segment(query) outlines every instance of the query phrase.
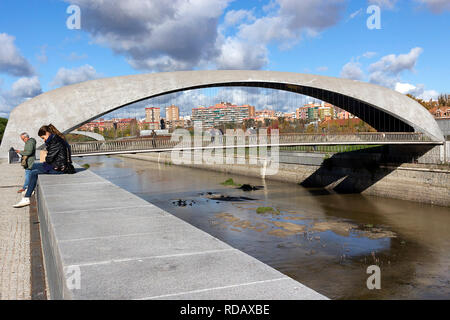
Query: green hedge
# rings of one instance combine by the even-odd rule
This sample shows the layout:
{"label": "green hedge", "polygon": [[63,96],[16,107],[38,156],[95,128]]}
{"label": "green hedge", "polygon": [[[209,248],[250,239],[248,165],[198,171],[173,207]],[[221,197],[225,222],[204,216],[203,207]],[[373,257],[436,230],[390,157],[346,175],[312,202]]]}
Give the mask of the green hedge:
{"label": "green hedge", "polygon": [[8,119],[2,118],[0,118],[0,143],[2,140],[3,136],[6,126]]}

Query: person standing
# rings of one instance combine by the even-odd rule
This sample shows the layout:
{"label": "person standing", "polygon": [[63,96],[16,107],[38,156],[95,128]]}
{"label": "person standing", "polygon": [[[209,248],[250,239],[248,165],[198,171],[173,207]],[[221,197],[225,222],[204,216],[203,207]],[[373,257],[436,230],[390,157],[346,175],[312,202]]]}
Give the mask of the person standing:
{"label": "person standing", "polygon": [[156,130],[152,130],[151,136],[152,138],[152,147],[155,148],[156,148],[156,141],[157,135],[155,131]]}
{"label": "person standing", "polygon": [[21,140],[25,142],[24,150],[22,151],[18,150],[14,150],[23,157],[27,157],[25,163],[24,167],[25,171],[25,179],[23,187],[19,190],[18,189],[18,193],[21,193],[25,191],[28,187],[32,168],[35,161],[36,145],[36,141],[34,138],[30,138],[29,134],[25,132],[23,132],[20,136]]}

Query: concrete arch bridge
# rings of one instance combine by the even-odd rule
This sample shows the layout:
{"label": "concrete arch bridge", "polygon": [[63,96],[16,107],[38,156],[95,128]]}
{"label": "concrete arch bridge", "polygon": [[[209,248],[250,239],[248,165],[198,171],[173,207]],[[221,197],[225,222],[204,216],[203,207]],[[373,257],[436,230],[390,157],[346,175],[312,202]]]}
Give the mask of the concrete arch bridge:
{"label": "concrete arch bridge", "polygon": [[421,142],[427,142],[431,144],[443,144],[444,137],[438,125],[430,113],[417,102],[402,94],[387,88],[364,82],[314,75],[271,71],[226,70],[213,70],[209,71],[189,71],[133,75],[93,80],[56,89],[42,94],[21,104],[12,110],[0,148],[0,157],[5,157],[10,147],[18,148],[23,145],[18,135],[25,130],[36,137],[38,129],[44,124],[52,123],[64,133],[69,133],[82,125],[107,113],[143,100],[181,91],[211,87],[238,86],[269,88],[287,91],[310,96],[332,104],[355,115],[380,132],[417,133],[421,135]]}

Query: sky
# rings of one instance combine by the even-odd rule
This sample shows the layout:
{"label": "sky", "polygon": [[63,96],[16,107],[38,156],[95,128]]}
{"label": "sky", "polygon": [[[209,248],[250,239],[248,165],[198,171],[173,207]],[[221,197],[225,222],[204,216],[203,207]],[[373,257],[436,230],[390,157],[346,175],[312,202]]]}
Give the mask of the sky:
{"label": "sky", "polygon": [[[243,69],[297,72],[353,79],[385,86],[403,93],[410,93],[425,100],[436,99],[440,93],[450,93],[449,73],[450,69],[449,54],[450,0],[171,0],[0,0],[0,117],[8,117],[11,110],[19,104],[44,92],[67,85],[99,78],[134,74],[186,70],[225,69]],[[79,20],[73,15],[75,11],[68,10],[73,4],[80,10]],[[199,94],[192,92],[184,94],[191,96]]]}

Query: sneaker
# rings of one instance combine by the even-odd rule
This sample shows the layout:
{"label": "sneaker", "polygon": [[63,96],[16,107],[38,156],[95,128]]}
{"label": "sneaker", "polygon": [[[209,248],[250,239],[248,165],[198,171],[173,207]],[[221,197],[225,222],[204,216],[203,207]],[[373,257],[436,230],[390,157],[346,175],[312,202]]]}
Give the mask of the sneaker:
{"label": "sneaker", "polygon": [[24,197],[20,202],[13,206],[15,208],[19,208],[24,207],[30,205],[30,198]]}

